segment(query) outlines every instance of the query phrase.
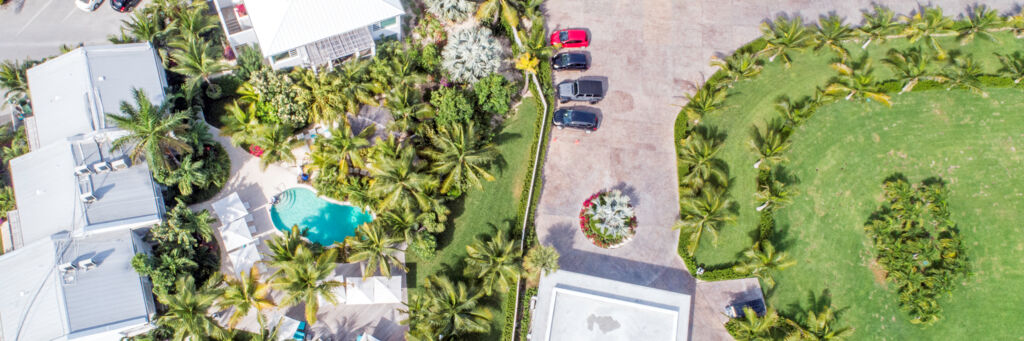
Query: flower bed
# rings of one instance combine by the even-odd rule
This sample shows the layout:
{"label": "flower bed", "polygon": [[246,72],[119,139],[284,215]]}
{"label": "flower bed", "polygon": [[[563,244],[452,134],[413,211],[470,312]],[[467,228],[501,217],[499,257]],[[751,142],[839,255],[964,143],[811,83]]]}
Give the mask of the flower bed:
{"label": "flower bed", "polygon": [[613,190],[595,193],[585,200],[579,216],[581,232],[595,245],[604,248],[616,248],[631,240],[635,233],[637,221],[633,207],[629,204],[630,199],[617,190]]}

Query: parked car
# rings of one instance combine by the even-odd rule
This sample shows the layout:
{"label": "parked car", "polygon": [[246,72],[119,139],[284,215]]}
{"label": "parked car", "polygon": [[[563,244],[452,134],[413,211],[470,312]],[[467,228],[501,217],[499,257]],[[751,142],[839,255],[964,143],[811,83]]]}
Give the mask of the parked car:
{"label": "parked car", "polygon": [[552,59],[551,65],[554,70],[587,70],[589,67],[588,59],[586,54],[578,52],[566,52],[555,55]]}
{"label": "parked car", "polygon": [[130,11],[138,4],[139,0],[111,0],[110,3],[112,8],[117,11],[122,13]]}
{"label": "parked car", "polygon": [[94,11],[101,6],[103,0],[75,0],[76,6],[83,11],[90,12]]}
{"label": "parked car", "polygon": [[730,305],[725,307],[725,314],[731,318],[745,318],[745,313],[743,308],[748,307],[752,309],[759,317],[764,315],[766,312],[766,308],[763,299],[756,299],[754,300],[746,301]]}
{"label": "parked car", "polygon": [[585,47],[589,46],[589,38],[588,34],[585,30],[577,29],[566,29],[552,32],[550,42],[552,46],[558,46],[570,48],[577,47]]}
{"label": "parked car", "polygon": [[553,122],[554,126],[560,129],[569,128],[581,129],[588,133],[592,131],[596,131],[599,125],[599,119],[597,113],[584,109],[578,109],[562,108],[564,109],[559,109],[554,113]]}
{"label": "parked car", "polygon": [[588,80],[581,79],[573,81],[564,81],[558,84],[557,88],[559,101],[563,103],[570,101],[587,101],[594,104],[603,99],[603,87],[602,82],[595,80]]}

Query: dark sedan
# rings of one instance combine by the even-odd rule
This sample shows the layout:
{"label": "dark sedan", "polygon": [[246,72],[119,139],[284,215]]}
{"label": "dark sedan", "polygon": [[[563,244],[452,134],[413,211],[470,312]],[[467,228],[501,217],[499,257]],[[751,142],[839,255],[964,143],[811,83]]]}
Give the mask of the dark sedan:
{"label": "dark sedan", "polygon": [[110,0],[110,4],[113,9],[119,12],[127,12],[132,10],[139,1],[140,0]]}
{"label": "dark sedan", "polygon": [[577,52],[567,52],[558,54],[552,58],[551,66],[555,70],[587,70],[589,67],[586,54]]}
{"label": "dark sedan", "polygon": [[560,129],[567,128],[565,127],[585,130],[588,134],[592,131],[596,131],[599,125],[598,115],[596,113],[589,110],[577,109],[559,109],[554,113],[553,124]]}

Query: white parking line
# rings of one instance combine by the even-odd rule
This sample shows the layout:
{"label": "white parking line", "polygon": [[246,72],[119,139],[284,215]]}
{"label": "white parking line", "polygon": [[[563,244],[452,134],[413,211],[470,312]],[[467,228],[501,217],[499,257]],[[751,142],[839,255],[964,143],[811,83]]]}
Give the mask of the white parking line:
{"label": "white parking line", "polygon": [[[80,9],[76,8],[72,8],[68,13],[61,21],[62,22],[66,21],[67,19],[73,15],[76,11],[80,11]],[[76,1],[78,0],[73,0]]]}
{"label": "white parking line", "polygon": [[39,15],[40,15],[52,4],[54,0],[49,0],[33,17],[26,22],[26,24],[14,35],[19,35],[30,25],[37,19]]}

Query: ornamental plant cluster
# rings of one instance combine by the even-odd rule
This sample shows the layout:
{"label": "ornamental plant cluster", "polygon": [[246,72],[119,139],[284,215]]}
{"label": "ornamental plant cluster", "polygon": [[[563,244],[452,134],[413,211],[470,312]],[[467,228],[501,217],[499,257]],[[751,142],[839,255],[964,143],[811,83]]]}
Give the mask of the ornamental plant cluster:
{"label": "ornamental plant cluster", "polygon": [[580,227],[585,236],[597,246],[604,248],[615,248],[628,241],[634,236],[637,225],[637,219],[629,198],[617,190],[608,191],[595,193],[583,202],[583,207],[580,212]]}
{"label": "ornamental plant cluster", "polygon": [[865,225],[865,231],[872,240],[876,254],[876,260],[887,272],[886,279],[896,287],[900,307],[909,314],[912,324],[932,324],[940,319],[941,307],[937,301],[940,296],[951,294],[958,282],[969,274],[968,262],[961,236],[955,222],[950,219],[947,198],[948,192],[941,180],[927,180],[916,186],[911,186],[903,177],[895,176],[883,182],[884,195],[886,201]]}

